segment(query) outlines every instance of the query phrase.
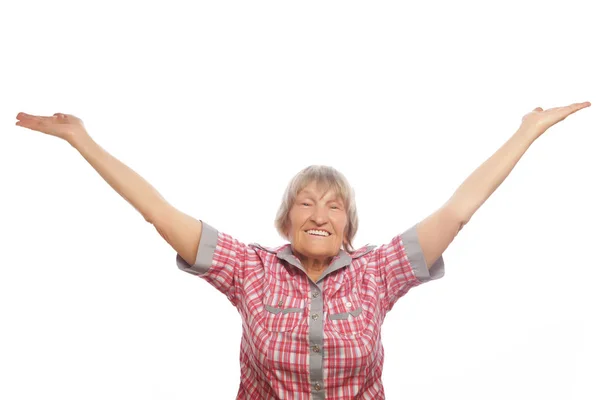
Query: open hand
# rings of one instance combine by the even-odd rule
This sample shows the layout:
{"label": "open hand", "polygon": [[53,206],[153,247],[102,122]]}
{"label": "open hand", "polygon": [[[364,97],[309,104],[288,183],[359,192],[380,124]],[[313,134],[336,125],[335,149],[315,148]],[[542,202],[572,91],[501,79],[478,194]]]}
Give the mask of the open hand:
{"label": "open hand", "polygon": [[575,103],[568,106],[551,108],[544,110],[540,107],[536,108],[522,118],[521,130],[527,131],[529,134],[533,135],[534,139],[542,135],[550,127],[563,120],[570,115],[582,109],[590,106],[591,102],[585,102],[581,103]]}
{"label": "open hand", "polygon": [[55,113],[52,117],[36,116],[20,112],[17,116],[18,122],[17,120],[16,125],[37,131],[63,139],[70,143],[75,138],[82,135],[88,135],[82,120],[72,115],[59,113]]}

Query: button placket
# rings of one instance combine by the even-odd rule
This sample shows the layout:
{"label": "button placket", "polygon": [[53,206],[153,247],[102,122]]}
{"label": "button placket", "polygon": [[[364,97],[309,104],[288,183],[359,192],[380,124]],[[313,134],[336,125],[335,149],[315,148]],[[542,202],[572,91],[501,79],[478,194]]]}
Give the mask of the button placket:
{"label": "button placket", "polygon": [[325,392],[323,382],[323,342],[324,338],[323,327],[323,310],[324,306],[323,301],[323,280],[318,283],[311,285],[311,289],[308,294],[309,298],[312,298],[310,302],[309,335],[309,341],[308,345],[310,354],[309,358],[310,372],[310,380],[312,387],[312,399],[317,400],[324,400]]}

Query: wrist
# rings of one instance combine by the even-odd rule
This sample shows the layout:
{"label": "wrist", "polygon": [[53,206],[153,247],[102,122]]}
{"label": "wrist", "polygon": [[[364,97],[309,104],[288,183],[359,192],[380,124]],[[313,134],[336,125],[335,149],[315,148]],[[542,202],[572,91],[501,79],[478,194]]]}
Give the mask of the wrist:
{"label": "wrist", "polygon": [[70,135],[70,136],[67,141],[74,148],[79,151],[88,143],[92,142],[93,140],[88,133],[84,131],[85,132],[78,132]]}
{"label": "wrist", "polygon": [[516,137],[522,138],[522,139],[530,142],[530,144],[534,142],[543,132],[539,132],[539,130],[531,127],[523,126],[522,124],[513,136]]}

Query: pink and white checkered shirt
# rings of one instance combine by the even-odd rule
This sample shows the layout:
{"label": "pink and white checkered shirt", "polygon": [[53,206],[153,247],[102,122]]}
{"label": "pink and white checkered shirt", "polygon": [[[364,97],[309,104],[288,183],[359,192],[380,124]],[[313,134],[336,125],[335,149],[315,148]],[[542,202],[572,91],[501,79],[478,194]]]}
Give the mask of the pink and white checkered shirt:
{"label": "pink and white checkered shirt", "polygon": [[313,282],[305,272],[299,260],[293,255],[290,244],[271,249],[255,244],[246,245],[204,223],[195,265],[190,266],[178,254],[176,260],[179,268],[200,277],[225,294],[241,315],[243,326],[240,360],[241,366],[241,380],[237,400],[293,399],[298,400],[345,399],[385,399],[381,380],[384,354],[381,338],[381,327],[387,312],[391,310],[396,301],[413,287],[444,275],[444,260],[441,256],[428,271],[417,236],[416,225],[383,246],[367,246],[350,253],[341,250],[317,281]]}

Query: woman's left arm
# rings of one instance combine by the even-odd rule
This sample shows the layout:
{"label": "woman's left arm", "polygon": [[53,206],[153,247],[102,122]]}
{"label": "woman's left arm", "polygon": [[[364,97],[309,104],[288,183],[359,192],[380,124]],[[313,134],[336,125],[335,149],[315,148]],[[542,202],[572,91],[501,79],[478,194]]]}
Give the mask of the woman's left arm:
{"label": "woman's left arm", "polygon": [[549,128],[579,110],[590,106],[590,102],[583,102],[564,107],[558,107],[545,110],[539,107],[524,116],[521,125],[514,135],[498,150],[469,176],[443,206],[418,224],[417,229],[418,239],[424,254],[428,269],[440,257],[464,225],[469,222],[472,216],[505,179],[533,142]]}

